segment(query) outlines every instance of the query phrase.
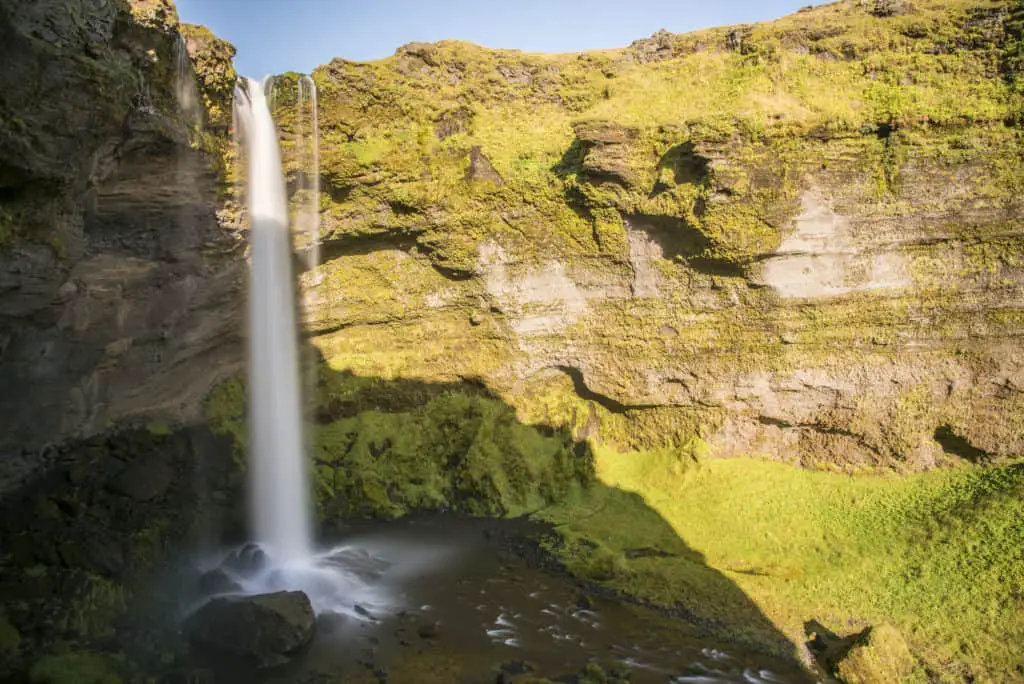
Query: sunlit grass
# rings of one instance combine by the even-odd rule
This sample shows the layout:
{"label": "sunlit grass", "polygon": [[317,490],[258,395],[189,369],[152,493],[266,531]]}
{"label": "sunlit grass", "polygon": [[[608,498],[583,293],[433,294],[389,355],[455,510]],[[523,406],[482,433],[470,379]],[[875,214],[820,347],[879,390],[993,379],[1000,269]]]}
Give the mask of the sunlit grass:
{"label": "sunlit grass", "polygon": [[[1019,675],[1022,654],[1008,645],[1024,641],[1024,467],[996,468],[965,467],[905,477],[851,476],[798,469],[781,464],[748,459],[696,461],[676,453],[624,454],[602,451],[597,458],[597,475],[603,484],[638,494],[691,549],[702,554],[708,566],[728,577],[792,640],[804,640],[804,622],[815,619],[840,632],[852,632],[857,624],[889,622],[901,629],[925,664],[937,672],[950,673],[968,667],[977,675],[1002,681]],[[662,604],[696,601],[695,611],[729,624],[730,614],[716,607],[716,596],[693,592],[694,579],[709,572],[684,558],[630,560],[619,556],[610,585]],[[545,514],[570,534],[592,538],[617,555],[655,533],[627,523],[628,537],[613,531],[630,513],[602,508],[596,500],[607,495],[604,488]],[[650,519],[633,511],[637,521]]]}

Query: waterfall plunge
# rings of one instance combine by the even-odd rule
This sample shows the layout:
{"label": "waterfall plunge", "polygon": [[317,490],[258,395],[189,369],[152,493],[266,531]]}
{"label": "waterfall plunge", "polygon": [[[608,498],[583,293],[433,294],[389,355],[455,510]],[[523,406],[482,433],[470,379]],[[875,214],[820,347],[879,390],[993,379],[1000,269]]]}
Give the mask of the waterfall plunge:
{"label": "waterfall plunge", "polygon": [[[288,224],[288,206],[277,134],[269,104],[273,97],[273,83],[247,80],[235,91],[234,126],[244,145],[251,248],[249,347],[250,496],[253,543],[199,561],[198,569],[223,571],[239,588],[220,593],[253,595],[286,590],[306,592],[316,612],[344,614],[356,620],[373,620],[366,608],[392,611],[403,605],[400,584],[443,565],[457,550],[439,545],[366,538],[321,550],[313,548],[310,493],[304,447],[299,374],[298,338],[292,268],[292,242]],[[318,262],[318,162],[316,96],[313,80],[306,76],[299,80],[297,104],[302,110],[294,132],[301,174],[298,178],[296,228],[306,239],[307,268],[314,269]],[[186,613],[200,606],[211,597],[201,591]],[[269,563],[249,563],[261,550],[269,556]]]}
{"label": "waterfall plunge", "polygon": [[291,239],[289,234],[287,199],[276,130],[262,84],[249,79],[247,93],[238,87],[235,97],[237,119],[242,131],[247,163],[251,253],[249,328],[249,374],[250,476],[251,518],[255,538],[276,562],[293,562],[309,557],[312,551],[310,491],[304,452]]}

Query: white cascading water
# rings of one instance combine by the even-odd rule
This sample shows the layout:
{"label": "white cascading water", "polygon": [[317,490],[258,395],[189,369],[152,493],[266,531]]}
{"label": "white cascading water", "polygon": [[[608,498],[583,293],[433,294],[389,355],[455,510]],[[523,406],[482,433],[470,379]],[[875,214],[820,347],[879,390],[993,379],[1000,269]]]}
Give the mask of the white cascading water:
{"label": "white cascading water", "polygon": [[191,60],[185,38],[178,33],[174,50],[176,72],[174,84],[176,100],[180,111],[191,133],[202,124],[203,111],[195,79]]}
{"label": "white cascading water", "polygon": [[[303,435],[296,299],[292,268],[293,246],[289,230],[287,194],[279,145],[268,96],[273,83],[248,80],[235,90],[233,122],[244,148],[251,247],[249,345],[250,501],[253,545],[211,555],[198,563],[201,570],[221,570],[238,586],[223,593],[251,595],[286,590],[305,591],[316,613],[340,613],[365,621],[368,608],[392,609],[401,604],[396,586],[439,565],[455,551],[442,545],[397,544],[369,538],[321,550],[313,548],[311,493]],[[310,270],[316,268],[318,259],[318,163],[316,98],[313,80],[305,77],[299,81],[299,106],[312,112],[301,112],[296,136],[300,165],[304,172],[297,185],[299,206],[294,227],[309,238],[307,257]],[[194,610],[211,597],[203,593],[185,612]],[[250,562],[264,552],[267,561]]]}
{"label": "white cascading water", "polygon": [[309,557],[312,551],[310,488],[304,452],[291,239],[289,233],[287,199],[276,130],[261,83],[249,79],[247,93],[236,88],[236,108],[243,135],[247,161],[251,256],[249,327],[249,416],[251,453],[250,474],[251,519],[255,538],[275,563],[289,563]]}
{"label": "white cascading water", "polygon": [[301,113],[309,112],[309,116],[303,121],[299,135],[299,147],[303,156],[302,165],[304,172],[300,178],[299,190],[304,194],[304,203],[299,217],[300,227],[309,237],[307,269],[313,273],[319,265],[319,151],[317,91],[313,79],[306,74],[299,78],[298,100]]}

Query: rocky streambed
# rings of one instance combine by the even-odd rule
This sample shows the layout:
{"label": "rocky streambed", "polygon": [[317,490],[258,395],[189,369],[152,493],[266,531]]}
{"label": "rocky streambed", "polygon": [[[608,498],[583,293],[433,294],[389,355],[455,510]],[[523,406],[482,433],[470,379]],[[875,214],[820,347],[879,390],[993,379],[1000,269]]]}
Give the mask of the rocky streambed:
{"label": "rocky streambed", "polygon": [[[262,559],[248,551],[240,566],[237,555],[228,554],[226,568],[212,571],[198,586],[200,595],[212,587],[219,595],[185,620],[185,635],[192,637],[193,647],[177,675],[231,684],[305,682],[500,682],[551,681],[663,683],[668,682],[801,682],[809,679],[796,665],[711,639],[694,625],[590,591],[550,563],[530,539],[545,531],[542,526],[522,521],[471,519],[445,515],[415,517],[395,522],[357,524],[338,537],[331,555],[335,560],[338,580],[332,588],[321,583],[311,588],[313,602],[332,607],[315,618],[306,594],[284,591],[245,597],[241,587],[261,572]],[[214,576],[226,578],[228,582],[210,583]]]}

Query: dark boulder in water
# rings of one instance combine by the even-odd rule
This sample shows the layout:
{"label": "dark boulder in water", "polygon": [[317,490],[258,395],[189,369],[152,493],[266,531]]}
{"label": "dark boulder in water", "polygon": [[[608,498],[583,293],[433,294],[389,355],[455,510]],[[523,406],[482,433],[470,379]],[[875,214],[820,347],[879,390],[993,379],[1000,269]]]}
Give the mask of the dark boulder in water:
{"label": "dark boulder in water", "polygon": [[217,568],[206,572],[199,579],[199,587],[202,592],[209,595],[231,593],[241,591],[242,588],[240,584],[234,580],[221,568]]}
{"label": "dark boulder in water", "polygon": [[315,615],[307,594],[298,591],[244,597],[218,598],[209,602],[186,621],[185,632],[194,644],[254,661],[258,667],[269,667],[287,662],[292,654],[311,642],[315,629]]}
{"label": "dark boulder in water", "polygon": [[250,543],[238,550],[229,554],[223,563],[224,567],[241,574],[248,574],[260,571],[266,567],[268,560],[265,552],[255,544]]}

